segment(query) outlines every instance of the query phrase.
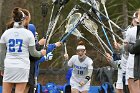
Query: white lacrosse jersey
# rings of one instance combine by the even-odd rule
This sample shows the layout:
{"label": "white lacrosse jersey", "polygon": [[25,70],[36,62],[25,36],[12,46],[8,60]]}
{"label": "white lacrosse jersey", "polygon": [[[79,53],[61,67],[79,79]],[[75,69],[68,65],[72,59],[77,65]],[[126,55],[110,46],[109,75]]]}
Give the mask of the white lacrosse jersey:
{"label": "white lacrosse jersey", "polygon": [[72,66],[71,67],[73,66],[73,69],[72,76],[82,78],[86,78],[84,77],[88,75],[88,70],[93,70],[93,65],[92,67],[93,62],[91,58],[87,57],[86,58],[83,62],[80,62],[78,58],[78,55],[73,55],[68,62],[68,66]]}
{"label": "white lacrosse jersey", "polygon": [[122,71],[120,72],[125,73],[126,72],[127,60],[124,56],[123,54],[120,61],[120,66]]}
{"label": "white lacrosse jersey", "polygon": [[4,61],[4,67],[9,67],[7,68],[11,67],[9,68],[13,67],[22,68],[29,69],[30,67],[29,52],[29,46],[34,46],[35,44],[35,40],[33,35],[32,32],[24,28],[13,28],[6,30],[1,37],[0,43],[6,43],[7,51],[6,53],[6,57]]}
{"label": "white lacrosse jersey", "polygon": [[[125,40],[130,43],[135,43],[136,39],[137,30],[137,26],[136,26],[129,28],[126,32],[126,39]],[[130,52],[128,57],[127,64],[127,68],[134,68],[134,54],[130,54]]]}

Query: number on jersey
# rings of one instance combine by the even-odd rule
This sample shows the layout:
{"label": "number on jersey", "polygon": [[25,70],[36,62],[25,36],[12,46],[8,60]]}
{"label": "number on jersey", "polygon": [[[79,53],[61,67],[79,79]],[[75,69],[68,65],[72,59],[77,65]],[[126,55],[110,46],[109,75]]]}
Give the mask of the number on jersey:
{"label": "number on jersey", "polygon": [[[22,49],[21,49],[23,41],[22,39],[9,39],[9,52],[22,52]],[[16,48],[14,47],[18,46],[18,47],[17,51]]]}
{"label": "number on jersey", "polygon": [[83,71],[79,70],[78,69],[78,74],[81,75],[83,75]]}

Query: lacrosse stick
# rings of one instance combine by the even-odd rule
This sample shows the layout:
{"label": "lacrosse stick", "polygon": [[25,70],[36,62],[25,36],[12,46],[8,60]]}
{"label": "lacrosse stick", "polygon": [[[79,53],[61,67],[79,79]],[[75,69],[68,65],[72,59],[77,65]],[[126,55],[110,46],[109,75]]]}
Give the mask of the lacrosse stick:
{"label": "lacrosse stick", "polygon": [[78,10],[76,7],[78,6],[75,5],[66,18],[58,27],[58,29],[57,27],[53,34],[53,36],[55,32],[56,34],[56,31],[62,27],[62,26],[69,18],[74,12]]}
{"label": "lacrosse stick", "polygon": [[[71,34],[76,35],[74,36],[80,37],[84,39],[92,46],[98,51],[105,56],[101,50],[100,50],[88,40],[84,37],[82,36],[80,32],[76,29],[76,25],[80,24],[78,23],[80,22],[81,24],[82,20],[81,22],[79,21],[84,19],[88,16],[85,14],[84,13],[82,18],[80,13],[76,13],[74,14],[71,16],[70,17],[68,21],[68,24],[66,26],[66,32],[65,30],[66,36],[64,33],[64,35],[61,39],[61,40],[59,41],[64,42],[67,37]],[[81,19],[80,18],[81,16]]]}
{"label": "lacrosse stick", "polygon": [[[51,21],[54,9],[54,4],[51,12],[51,14],[50,19],[47,31],[46,36],[45,38],[47,39],[51,30],[52,26],[52,21]],[[35,93],[36,89],[37,91],[37,86],[38,76],[38,70],[36,70],[37,72],[36,72],[34,77],[35,79],[35,84],[34,93]],[[44,4],[43,3],[42,8],[42,12],[43,16],[46,16],[46,11],[43,11],[45,8],[46,10],[46,5]],[[43,49],[44,48],[45,50],[47,45],[46,44],[46,39],[45,42]],[[36,69],[39,69],[39,64],[37,64],[36,67]],[[44,34],[44,33],[45,32],[41,33]],[[44,26],[43,29],[44,31]],[[40,60],[42,61],[41,58]],[[40,61],[36,62],[37,63]],[[43,61],[45,61],[44,59]],[[44,21],[44,20],[43,19],[43,21]],[[43,34],[43,36],[44,36],[44,35]]]}
{"label": "lacrosse stick", "polygon": [[[102,29],[102,30],[105,36],[109,46],[112,51],[114,51],[109,39],[106,32],[105,28],[102,26],[101,25]],[[99,2],[98,2],[94,0],[90,1],[92,0],[88,0],[92,6],[93,7],[97,9],[98,11],[100,7]],[[96,15],[98,19],[98,21],[102,22],[103,23],[99,12],[93,11]]]}
{"label": "lacrosse stick", "polygon": [[[109,19],[109,18],[105,4],[106,0],[101,0],[101,2],[104,8],[105,12],[107,18]],[[110,21],[108,19],[109,26],[111,31],[113,32],[113,31]],[[115,36],[112,34],[112,36],[115,43],[116,41]]]}
{"label": "lacrosse stick", "polygon": [[[83,25],[91,34],[95,35],[95,36],[99,42],[105,53],[106,53],[106,50],[104,49],[104,46],[110,51],[110,53],[112,53],[112,51],[110,50],[110,48],[104,43],[104,41],[99,37],[99,35],[97,34],[97,29],[98,29],[98,27],[97,24],[89,19],[86,19],[83,21]],[[104,44],[102,45],[102,43]],[[105,45],[103,46],[103,45]]]}
{"label": "lacrosse stick", "polygon": [[[124,30],[118,26],[118,25],[108,18],[101,12],[99,11],[100,10],[94,7],[93,8],[93,4],[96,4],[94,2],[96,1],[94,0],[79,0],[84,3],[86,3],[91,6],[92,6],[93,9],[100,14],[105,18],[111,22],[116,28],[123,32],[124,32]],[[83,2],[83,1],[84,1],[85,2]]]}
{"label": "lacrosse stick", "polygon": [[104,56],[106,55],[100,50],[96,47],[97,46],[92,43],[87,39],[83,36],[82,35],[77,29],[73,32],[72,33],[72,34],[78,37],[80,37],[87,41],[93,48],[94,46],[95,51],[96,50]]}
{"label": "lacrosse stick", "polygon": [[[66,29],[67,27],[66,32],[68,32],[64,34],[60,40],[60,42],[64,42],[72,33],[73,32],[74,32],[76,28],[77,28],[80,23],[81,25],[81,23],[84,19],[86,17],[84,14],[81,18],[81,14],[80,13],[76,13],[71,16],[70,17],[68,21],[68,25],[66,25]],[[71,23],[72,23],[72,24],[71,25]]]}
{"label": "lacrosse stick", "polygon": [[[65,53],[63,54],[68,55],[67,50],[67,45],[65,41],[64,44],[64,51]],[[68,59],[66,57],[63,64],[63,67],[66,63]]]}
{"label": "lacrosse stick", "polygon": [[53,26],[49,35],[47,42],[48,45],[51,38],[56,25],[60,15],[60,12],[64,6],[62,7],[60,7],[60,9],[54,21],[53,22]]}
{"label": "lacrosse stick", "polygon": [[118,38],[119,40],[123,42],[124,41],[121,37],[120,38],[118,34],[117,36],[117,34],[113,32],[101,22],[92,16],[91,12],[90,12],[86,10],[80,6],[78,4],[79,9],[80,9],[87,14],[90,19],[95,21],[101,25],[106,29],[108,30],[106,31],[108,31]]}
{"label": "lacrosse stick", "polygon": [[[59,18],[61,10],[65,7],[64,6],[67,2],[68,1],[64,2],[66,1],[59,2],[60,5],[58,11],[57,10],[56,14],[53,14],[55,4],[55,0],[53,3],[54,3],[52,10],[50,19],[47,31],[46,36],[46,40],[44,46],[45,49],[49,43],[51,37],[55,27]],[[52,15],[55,15],[53,18]],[[63,4],[60,4],[61,3]]]}
{"label": "lacrosse stick", "polygon": [[94,8],[95,11],[99,12],[102,16],[108,20],[118,29],[123,32],[124,32],[124,30],[118,26],[118,25],[108,18],[101,12],[98,10]]}
{"label": "lacrosse stick", "polygon": [[[41,10],[42,14],[42,19],[43,27],[42,36],[45,37],[44,35],[45,27],[45,20],[48,10],[47,3],[46,2],[42,2],[41,4],[41,8],[42,12]],[[38,79],[36,75],[34,76],[35,82],[34,93],[37,91],[37,79]],[[45,59],[43,56],[44,59],[41,59],[42,62],[42,60],[45,61]],[[36,40],[38,40],[37,38]]]}
{"label": "lacrosse stick", "polygon": [[44,35],[45,27],[45,20],[47,13],[48,9],[47,4],[46,2],[42,2],[41,6],[42,14],[42,23],[43,27],[42,36],[45,37]]}
{"label": "lacrosse stick", "polygon": [[48,37],[51,31],[52,27],[52,21],[51,21],[54,9],[54,4],[51,11],[51,14],[50,19],[47,31],[46,35],[45,39],[46,38],[44,46],[44,50],[45,49],[47,45],[46,45]]}
{"label": "lacrosse stick", "polygon": [[[78,21],[81,15],[80,13],[76,13],[72,16],[71,16],[66,27],[66,29],[65,33],[69,33],[69,31],[70,31],[74,28],[74,24],[75,26]],[[79,31],[75,28],[74,31],[71,32],[71,34],[75,35],[75,36],[83,38],[85,40],[98,51],[105,56],[101,50],[100,50],[88,40],[84,37],[83,37]],[[86,14],[84,14],[85,18],[84,19],[87,17]]]}

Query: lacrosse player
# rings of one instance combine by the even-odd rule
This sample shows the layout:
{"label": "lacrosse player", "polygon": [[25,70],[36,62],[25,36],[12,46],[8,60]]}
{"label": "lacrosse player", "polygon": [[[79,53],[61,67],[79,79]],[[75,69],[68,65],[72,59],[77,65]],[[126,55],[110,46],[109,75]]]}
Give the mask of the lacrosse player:
{"label": "lacrosse player", "polygon": [[[0,66],[1,74],[3,74],[3,92],[1,93],[11,93],[12,88],[14,84],[16,85],[15,89],[15,93],[24,93],[24,90],[28,81],[29,75],[30,64],[29,55],[29,51],[31,55],[35,57],[40,57],[44,55],[46,55],[46,50],[37,51],[35,47],[35,40],[33,34],[28,30],[24,28],[24,25],[28,24],[31,18],[30,19],[30,14],[28,10],[28,16],[23,13],[21,8],[17,7],[15,8],[14,8],[12,12],[12,16],[14,24],[13,23],[13,28],[11,28],[5,31],[1,37],[0,42],[0,51],[1,49],[0,56],[1,54],[0,61]],[[4,70],[4,74],[3,72]]]}
{"label": "lacrosse player", "polygon": [[71,89],[72,93],[80,93],[78,92],[84,93],[88,93],[88,92],[90,85],[91,77],[93,69],[93,63],[92,59],[87,56],[86,55],[86,50],[85,46],[82,41],[80,42],[79,43],[76,49],[77,55],[73,55],[68,62],[68,66],[73,67],[72,74],[71,79],[70,77],[70,81]]}

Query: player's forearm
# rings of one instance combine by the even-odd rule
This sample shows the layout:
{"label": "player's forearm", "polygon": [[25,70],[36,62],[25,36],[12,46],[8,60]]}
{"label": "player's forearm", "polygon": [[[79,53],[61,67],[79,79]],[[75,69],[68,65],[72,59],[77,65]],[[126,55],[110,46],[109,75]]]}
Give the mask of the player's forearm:
{"label": "player's forearm", "polygon": [[41,51],[37,51],[35,47],[36,46],[31,46],[29,47],[29,51],[31,55],[31,56],[36,57],[41,57],[42,56]]}
{"label": "player's forearm", "polygon": [[4,70],[4,61],[6,54],[6,44],[0,43],[0,70]]}

